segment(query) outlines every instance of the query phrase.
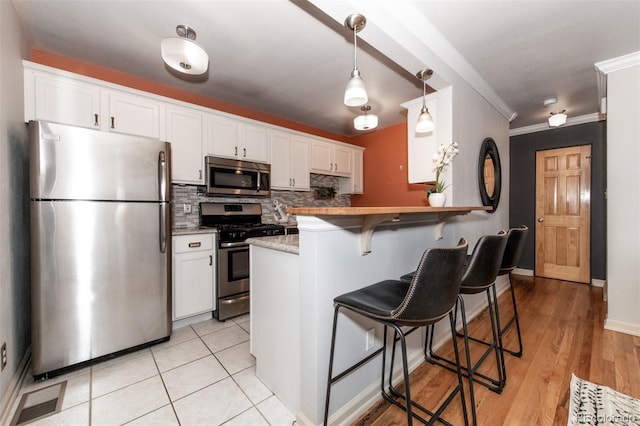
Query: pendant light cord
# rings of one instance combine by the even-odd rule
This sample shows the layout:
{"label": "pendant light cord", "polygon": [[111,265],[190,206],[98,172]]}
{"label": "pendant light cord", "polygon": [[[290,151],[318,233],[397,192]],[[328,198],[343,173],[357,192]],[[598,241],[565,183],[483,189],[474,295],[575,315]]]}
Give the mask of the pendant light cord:
{"label": "pendant light cord", "polygon": [[354,27],[353,33],[354,35],[354,69],[358,70],[357,69],[357,32],[355,26]]}

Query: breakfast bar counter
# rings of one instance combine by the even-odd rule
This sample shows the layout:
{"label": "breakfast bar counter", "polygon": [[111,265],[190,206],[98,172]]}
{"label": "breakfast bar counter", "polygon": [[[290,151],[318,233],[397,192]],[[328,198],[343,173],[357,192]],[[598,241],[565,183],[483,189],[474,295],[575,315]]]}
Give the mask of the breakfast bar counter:
{"label": "breakfast bar counter", "polygon": [[[466,220],[486,220],[486,207],[354,207],[350,208],[289,208],[288,213],[295,214],[298,227],[297,251],[284,249],[287,244],[269,237],[250,240],[251,300],[251,353],[256,357],[256,376],[297,416],[298,424],[313,425],[322,424],[333,314],[333,299],[338,295],[387,279],[397,279],[403,274],[415,269],[424,251],[430,247],[455,245],[461,235],[455,235],[457,227],[452,225],[450,232],[444,233],[443,224],[462,215],[468,215]],[[333,385],[329,424],[350,423],[379,399],[379,383],[381,360],[379,356]],[[336,347],[341,349],[335,354],[335,371],[339,371],[372,353],[381,346],[382,326],[364,318],[341,314]],[[415,332],[408,340],[408,357],[413,369],[422,362],[422,335]],[[444,339],[446,329],[436,327],[436,338]]]}
{"label": "breakfast bar counter", "polygon": [[412,215],[420,215],[422,220],[430,220],[435,222],[435,239],[440,240],[443,236],[443,227],[446,222],[457,215],[465,215],[472,211],[488,211],[492,208],[487,206],[461,207],[435,207],[413,206],[382,206],[378,207],[335,207],[313,208],[304,207],[287,209],[288,213],[296,215],[310,215],[328,218],[333,217],[362,217],[362,224],[360,234],[360,243],[362,256],[371,252],[371,240],[373,232],[380,223],[391,221],[398,222],[401,216]]}

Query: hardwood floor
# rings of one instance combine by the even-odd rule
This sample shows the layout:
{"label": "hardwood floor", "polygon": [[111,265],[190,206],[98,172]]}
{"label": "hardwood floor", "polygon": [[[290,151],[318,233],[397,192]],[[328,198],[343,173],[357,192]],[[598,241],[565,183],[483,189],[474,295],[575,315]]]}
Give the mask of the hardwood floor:
{"label": "hardwood floor", "polygon": [[[603,325],[606,313],[606,304],[602,301],[603,289],[581,284],[535,277],[514,276],[514,280],[524,346],[523,357],[517,358],[506,354],[507,383],[502,393],[497,394],[479,385],[474,386],[478,424],[486,426],[507,425],[567,425],[570,382],[572,373],[583,379],[606,386],[640,399],[640,337],[604,330]],[[455,374],[425,362],[411,374],[412,397],[428,408],[433,408],[440,403],[439,399],[455,381]],[[354,425],[406,425],[406,412],[392,405],[381,401],[362,416]],[[489,331],[488,315],[486,310],[469,324],[469,335],[484,338]],[[459,396],[446,409],[443,417],[455,425],[464,425]],[[510,318],[512,311],[508,290],[499,299],[501,318]],[[513,349],[516,335],[512,326],[505,337],[505,346]],[[447,356],[453,356],[450,342],[437,352]],[[483,372],[492,372],[490,358],[483,364]],[[481,347],[475,343],[472,347],[472,359]]]}

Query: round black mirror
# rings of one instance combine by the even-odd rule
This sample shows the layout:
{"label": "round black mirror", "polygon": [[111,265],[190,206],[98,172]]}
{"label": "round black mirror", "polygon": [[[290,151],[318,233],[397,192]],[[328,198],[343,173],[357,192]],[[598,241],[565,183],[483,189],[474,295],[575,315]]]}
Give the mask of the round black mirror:
{"label": "round black mirror", "polygon": [[490,206],[493,208],[488,212],[494,212],[497,208],[499,202],[501,189],[501,165],[497,146],[492,138],[486,138],[483,142],[480,150],[478,162],[478,180],[480,197],[484,206]]}

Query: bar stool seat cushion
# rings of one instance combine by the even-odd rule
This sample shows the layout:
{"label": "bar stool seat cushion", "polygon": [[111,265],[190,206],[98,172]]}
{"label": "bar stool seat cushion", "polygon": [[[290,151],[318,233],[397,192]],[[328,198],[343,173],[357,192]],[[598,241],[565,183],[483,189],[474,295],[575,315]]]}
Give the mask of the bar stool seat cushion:
{"label": "bar stool seat cushion", "polygon": [[341,305],[369,317],[374,317],[387,320],[391,318],[406,296],[410,283],[405,283],[395,280],[385,280],[348,293],[342,294],[334,299],[334,303]]}

